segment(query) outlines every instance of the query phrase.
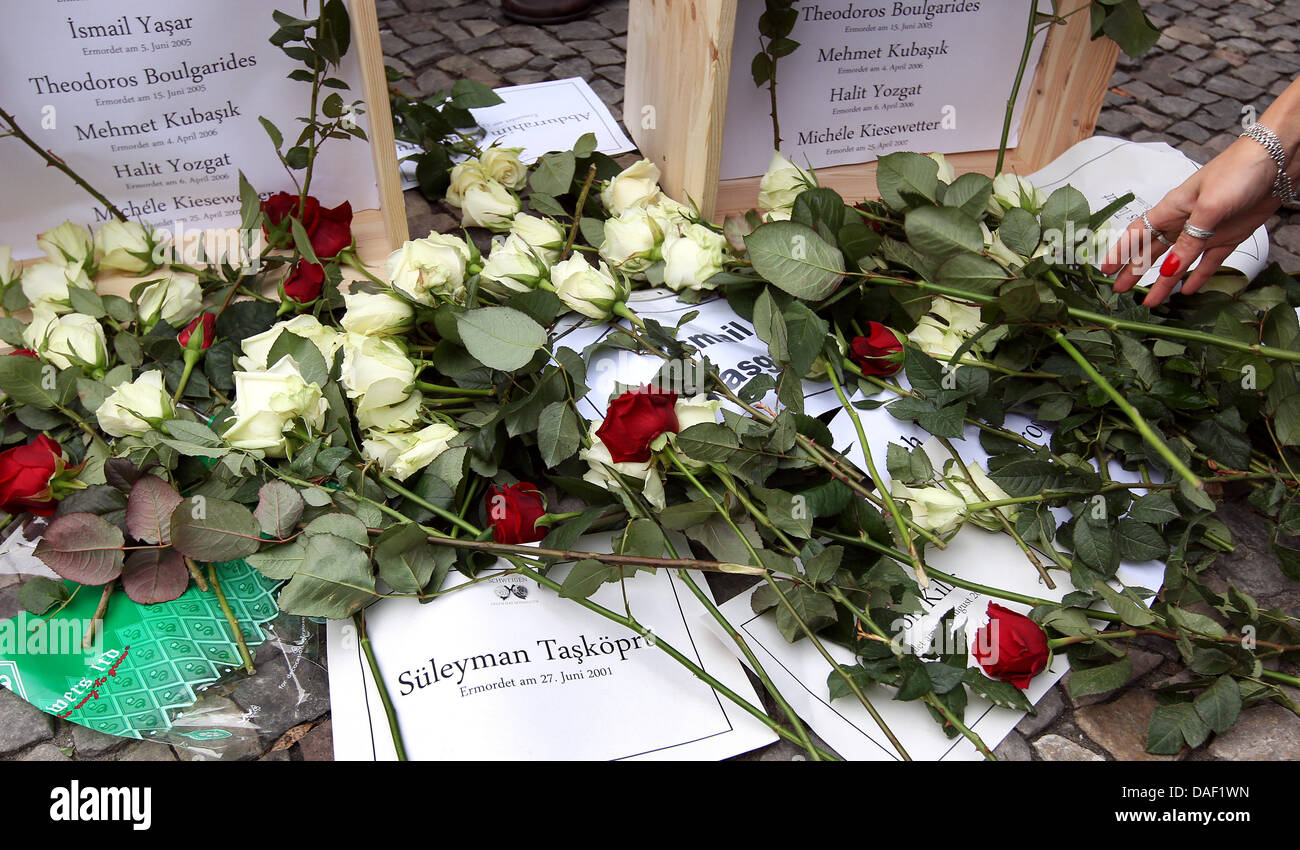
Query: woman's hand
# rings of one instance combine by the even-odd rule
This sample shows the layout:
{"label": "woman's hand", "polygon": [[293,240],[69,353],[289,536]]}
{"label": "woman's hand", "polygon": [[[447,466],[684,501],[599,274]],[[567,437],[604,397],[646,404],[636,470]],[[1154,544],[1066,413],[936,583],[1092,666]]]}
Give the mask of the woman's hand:
{"label": "woman's hand", "polygon": [[[1103,274],[1117,274],[1114,285],[1115,292],[1128,292],[1160,256],[1165,255],[1158,278],[1143,302],[1148,308],[1162,303],[1199,256],[1200,260],[1181,288],[1186,295],[1196,292],[1220,267],[1224,260],[1280,207],[1280,201],[1271,193],[1278,168],[1261,143],[1242,137],[1171,192],[1146,213],[1151,226],[1171,240],[1178,234],[1172,248],[1155,238],[1140,217],[1131,223],[1108,253],[1101,267]],[[1181,231],[1185,224],[1215,232],[1206,240]]]}

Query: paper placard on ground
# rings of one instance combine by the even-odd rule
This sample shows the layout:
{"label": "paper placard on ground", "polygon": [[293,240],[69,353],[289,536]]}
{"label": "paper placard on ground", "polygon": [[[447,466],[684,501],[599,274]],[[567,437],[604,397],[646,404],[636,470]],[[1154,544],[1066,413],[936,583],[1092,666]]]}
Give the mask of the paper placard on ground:
{"label": "paper placard on ground", "polygon": [[[500,575],[422,605],[411,599],[389,599],[367,609],[367,630],[398,715],[410,759],[645,760],[722,759],[772,743],[776,735],[660,650],[624,628],[522,577]],[[740,665],[699,622],[707,611],[671,571],[662,570],[600,587],[590,599],[613,610],[624,612],[624,591],[633,617],[755,706],[760,704]],[[342,760],[393,760],[395,751],[378,693],[350,621],[331,621],[327,630],[335,758]],[[580,537],[576,550],[610,552],[611,534]],[[549,575],[560,582],[571,567],[558,565]],[[466,579],[453,572],[451,584]]]}
{"label": "paper placard on ground", "polygon": [[[652,319],[669,328],[677,327],[679,320],[695,311],[697,316],[681,325],[676,338],[698,350],[701,357],[707,356],[732,390],[738,390],[759,374],[767,374],[775,380],[780,369],[770,356],[767,344],[758,338],[752,323],[740,317],[723,298],[714,298],[695,304],[684,303],[669,289],[655,288],[632,292],[628,303],[633,312],[645,319]],[[653,353],[640,355],[621,349],[604,349],[596,353],[587,364],[587,384],[591,391],[577,403],[578,412],[588,419],[604,418],[607,404],[617,385],[643,386],[658,373],[665,362]],[[592,322],[570,313],[558,323],[552,341],[554,347],[566,347],[579,352],[612,334],[620,325],[610,322]],[[837,407],[839,403],[830,382],[804,381],[805,413],[815,416]],[[774,409],[781,408],[773,390],[761,402]],[[716,387],[705,381],[699,392],[712,392],[717,398]],[[691,373],[687,379],[699,386],[704,374]],[[738,409],[732,402],[723,400],[727,407]]]}
{"label": "paper placard on ground", "polygon": [[[1114,243],[1133,220],[1152,207],[1199,169],[1199,165],[1182,153],[1163,142],[1141,143],[1107,137],[1094,137],[1079,142],[1043,168],[1026,176],[1034,185],[1048,193],[1067,184],[1077,189],[1088,199],[1090,207],[1095,211],[1102,209],[1131,191],[1135,199],[1110,217],[1110,244]],[[1261,226],[1224,261],[1224,266],[1239,271],[1251,280],[1267,266],[1269,247],[1267,227]],[[1153,285],[1160,275],[1156,264],[1141,278],[1140,285]]]}
{"label": "paper placard on ground", "polygon": [[[267,0],[177,0],[150,10],[135,0],[97,0],[93,3],[30,0],[0,31],[0,76],[7,81],[4,106],[24,130],[110,199],[128,216],[162,228],[213,229],[239,226],[239,171],[263,194],[296,189],[258,118],[263,115],[277,125],[291,147],[309,105],[310,85],[285,78],[297,65],[267,40],[275,26]],[[14,138],[0,140],[0,169],[5,175],[6,214],[0,220],[0,244],[12,245],[17,259],[38,256],[34,234],[66,220],[98,228],[110,215],[90,195]],[[359,140],[331,140],[322,147],[310,191],[329,207],[348,199],[355,211],[379,209],[381,197],[369,145]],[[348,102],[366,97],[362,68],[371,39],[357,38],[336,74],[351,86],[343,95]],[[376,141],[392,134],[371,131],[390,119],[386,100],[356,120]],[[353,0],[354,17],[374,13],[372,0]]]}
{"label": "paper placard on ground", "polygon": [[[570,150],[580,137],[587,133],[595,134],[598,150],[611,156],[635,149],[607,107],[584,79],[577,77],[494,89],[505,103],[471,110],[476,121],[487,133],[480,146],[522,147],[521,160],[530,165],[546,152]],[[414,163],[401,161],[403,190],[417,187]],[[398,159],[422,152],[420,147],[400,140],[397,145]]]}

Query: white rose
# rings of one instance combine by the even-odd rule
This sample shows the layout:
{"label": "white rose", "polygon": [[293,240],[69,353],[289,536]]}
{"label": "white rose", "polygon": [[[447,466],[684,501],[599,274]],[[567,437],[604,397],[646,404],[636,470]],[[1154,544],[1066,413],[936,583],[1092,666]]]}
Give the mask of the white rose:
{"label": "white rose", "polygon": [[682,235],[670,234],[664,244],[662,253],[665,262],[664,283],[676,292],[686,288],[699,290],[714,288],[706,282],[714,275],[722,271],[726,238],[702,224],[691,224]]}
{"label": "white rose", "polygon": [[789,213],[798,195],[811,186],[817,185],[814,176],[793,163],[780,153],[776,152],[760,182],[759,203],[760,209],[772,213]]}
{"label": "white rose", "polygon": [[461,206],[463,227],[478,226],[499,232],[509,230],[514,216],[521,211],[520,198],[495,180],[470,186],[465,192]]}
{"label": "white rose", "polygon": [[93,289],[93,284],[81,268],[72,269],[49,261],[42,260],[32,264],[22,274],[22,291],[32,305],[46,304],[58,312],[65,312],[70,309],[70,289],[74,287]]}
{"label": "white rose", "polygon": [[347,332],[342,341],[343,357],[340,379],[350,398],[357,400],[357,408],[379,408],[406,401],[416,377],[416,367],[406,355],[403,349],[390,339]]}
{"label": "white rose", "polygon": [[1020,268],[1026,264],[1026,259],[1010,249],[1000,238],[1000,227],[998,232],[990,231],[986,224],[981,222],[980,226],[983,234],[986,253],[1005,268],[1009,269],[1013,266]]}
{"label": "white rose", "polygon": [[458,207],[462,206],[465,192],[473,186],[485,184],[492,179],[483,166],[479,159],[471,157],[455,165],[450,172],[448,189],[445,196],[448,203]]}
{"label": "white rose", "polygon": [[146,226],[137,222],[124,222],[114,219],[103,225],[95,235],[94,243],[100,257],[99,268],[119,271],[130,274],[144,274],[156,267],[153,258],[154,243]]}
{"label": "white rose", "polygon": [[28,348],[35,350],[45,359],[60,369],[67,369],[74,365],[90,370],[101,370],[107,367],[108,358],[105,335],[102,326],[93,317],[74,313],[58,317],[49,307],[41,305],[34,309],[32,322],[24,332],[24,341]]}
{"label": "white rose", "polygon": [[[1009,494],[988,476],[981,466],[972,463],[966,466],[974,486],[960,475],[960,469],[953,470],[959,474],[947,476],[949,483],[968,505],[986,501],[999,501],[1009,499]],[[1018,508],[1013,505],[994,508],[989,508],[972,513],[969,518],[979,526],[991,531],[1001,530],[1002,526],[995,514],[1000,513],[1008,522],[1013,522],[1018,514]]]}
{"label": "white rose", "polygon": [[135,381],[121,384],[108,395],[97,410],[96,416],[103,432],[115,437],[138,436],[152,429],[157,423],[175,418],[175,412],[171,398],[165,388],[162,372],[158,370],[150,370],[141,374]]}
{"label": "white rose", "polygon": [[646,207],[655,203],[660,195],[660,169],[647,159],[642,159],[633,164],[611,179],[602,190],[601,195],[602,204],[611,215],[618,216],[632,207]]}
{"label": "white rose", "polygon": [[546,277],[547,269],[542,261],[533,255],[533,250],[528,243],[518,237],[512,235],[495,243],[480,275],[480,281],[496,285],[502,293],[530,291],[535,288],[538,281]]}
{"label": "white rose", "polygon": [[600,257],[610,264],[629,274],[641,274],[658,258],[657,252],[665,238],[665,221],[658,220],[649,210],[632,206],[616,218],[607,219],[604,226],[604,241],[599,251]]}
{"label": "white rose", "polygon": [[908,335],[909,341],[924,353],[940,361],[949,361],[964,342],[964,338],[930,316],[923,316],[916,326]]}
{"label": "white rose", "polygon": [[993,179],[993,193],[987,205],[987,210],[992,214],[999,216],[1005,211],[1015,207],[1020,207],[1036,215],[1041,210],[1048,197],[1046,193],[1038,189],[1026,179],[1013,174],[1003,173]]}
{"label": "white rose", "polygon": [[68,221],[55,228],[38,235],[37,245],[53,263],[71,268],[80,268],[93,267],[94,245],[91,235],[86,229]]}
{"label": "white rose", "polygon": [[518,190],[523,189],[527,178],[527,167],[520,161],[521,147],[490,147],[481,158],[481,167],[487,175],[509,189]]}
{"label": "white rose", "polygon": [[518,238],[531,247],[542,260],[549,265],[557,261],[567,238],[567,231],[553,220],[523,213],[514,215],[510,230],[510,235]]}
{"label": "white rose", "polygon": [[9,286],[21,276],[22,271],[12,259],[12,249],[8,246],[0,246],[0,288]]}
{"label": "white rose", "polygon": [[979,307],[960,303],[941,296],[933,299],[929,313],[943,319],[953,332],[964,337],[972,336],[985,325],[981,320],[981,312]]}
{"label": "white rose", "polygon": [[388,257],[386,265],[388,277],[395,289],[418,303],[433,306],[440,300],[463,300],[466,271],[471,254],[464,239],[451,235],[432,233],[427,237],[407,242]]}
{"label": "white rose", "polygon": [[340,324],[345,331],[369,335],[380,335],[401,334],[410,329],[413,323],[414,311],[405,301],[388,292],[351,292],[343,294],[346,310]]}
{"label": "white rose", "polygon": [[197,276],[187,272],[179,272],[169,268],[159,271],[164,276],[143,289],[137,301],[137,311],[144,326],[151,326],[161,319],[176,328],[181,328],[202,311],[202,292]]}
{"label": "white rose", "polygon": [[951,184],[956,178],[955,168],[948,162],[942,153],[934,152],[926,155],[929,158],[936,162],[938,166],[938,179],[945,184]]}
{"label": "white rose", "polygon": [[323,427],[328,405],[317,383],[306,384],[293,357],[283,357],[269,369],[260,371],[241,371],[233,373],[235,398],[231,408],[235,420],[223,436],[228,445],[247,450],[264,450],[269,457],[283,457],[286,452],[286,431],[291,430],[294,421],[301,419],[308,428],[318,430]]}
{"label": "white rose", "polygon": [[627,289],[613,277],[605,263],[601,261],[599,269],[593,268],[582,255],[578,254],[553,266],[551,270],[551,281],[559,298],[569,309],[594,319],[605,319],[612,315],[614,305],[627,297]]}
{"label": "white rose", "polygon": [[383,470],[397,480],[405,480],[415,473],[425,468],[439,455],[448,448],[449,443],[458,433],[454,428],[442,423],[434,423],[418,431],[397,433],[374,431],[362,443],[362,455],[367,459],[377,462]]}
{"label": "white rose", "polygon": [[688,398],[679,399],[674,406],[674,412],[678,422],[679,431],[683,431],[696,424],[717,422],[717,412],[721,406],[721,401],[708,399],[707,395],[701,393]]}
{"label": "white rose", "polygon": [[910,507],[913,521],[920,527],[928,529],[941,536],[945,535],[959,527],[965,514],[965,502],[959,495],[937,487],[910,488],[894,480],[891,484],[891,493],[895,499],[906,501]]}
{"label": "white rose", "polygon": [[369,430],[398,431],[409,429],[418,420],[423,400],[422,392],[414,391],[403,401],[387,406],[358,406],[356,411],[358,423],[361,428]]}
{"label": "white rose", "polygon": [[277,323],[265,332],[244,339],[240,346],[244,354],[237,361],[236,365],[243,371],[258,371],[267,369],[267,357],[282,332],[287,331],[314,343],[328,366],[332,365],[336,351],[341,344],[340,334],[332,328],[321,324],[315,317],[308,314],[300,314],[292,319]]}

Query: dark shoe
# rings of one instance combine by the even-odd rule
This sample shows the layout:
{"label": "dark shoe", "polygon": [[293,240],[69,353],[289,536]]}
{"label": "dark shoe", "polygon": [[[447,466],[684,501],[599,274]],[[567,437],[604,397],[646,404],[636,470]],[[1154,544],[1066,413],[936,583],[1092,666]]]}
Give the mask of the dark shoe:
{"label": "dark shoe", "polygon": [[522,23],[533,24],[550,24],[563,23],[584,17],[595,0],[502,0],[502,10],[506,17]]}

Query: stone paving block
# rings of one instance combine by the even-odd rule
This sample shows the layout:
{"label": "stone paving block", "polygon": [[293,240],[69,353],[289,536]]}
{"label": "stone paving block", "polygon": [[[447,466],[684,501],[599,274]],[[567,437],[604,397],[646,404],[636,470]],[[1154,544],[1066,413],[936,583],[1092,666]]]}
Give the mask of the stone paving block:
{"label": "stone paving block", "polygon": [[1033,746],[1042,760],[1053,761],[1096,762],[1105,761],[1104,757],[1081,745],[1059,735],[1051,734],[1034,741]]}
{"label": "stone paving block", "polygon": [[325,720],[307,733],[297,746],[304,761],[333,761],[332,723],[330,720]]}
{"label": "stone paving block", "polygon": [[0,756],[21,750],[52,737],[55,730],[54,718],[31,705],[6,689],[0,688]]}
{"label": "stone paving block", "polygon": [[1065,698],[1060,687],[1053,687],[1039,701],[1036,706],[1037,713],[1032,715],[1026,714],[1015,728],[1018,733],[1030,738],[1049,728],[1062,714],[1065,710],[1066,706]]}
{"label": "stone paving block", "polygon": [[177,757],[171,748],[161,743],[142,741],[130,745],[117,756],[116,761],[137,762],[172,762],[177,761]]}
{"label": "stone paving block", "polygon": [[1186,140],[1189,140],[1199,145],[1203,143],[1210,138],[1212,134],[1196,124],[1189,121],[1181,121],[1168,128],[1167,132],[1171,135],[1179,137]]}
{"label": "stone paving block", "polygon": [[1175,756],[1148,754],[1145,750],[1147,727],[1152,712],[1157,704],[1154,696],[1150,691],[1134,689],[1127,692],[1113,702],[1084,707],[1075,712],[1074,719],[1084,733],[1118,760],[1129,761],[1173,761]]}
{"label": "stone paving block", "polygon": [[1242,760],[1300,761],[1300,717],[1279,705],[1269,703],[1246,709],[1233,727],[1215,738],[1209,745],[1209,752],[1216,758],[1235,761]]}
{"label": "stone paving block", "polygon": [[129,743],[131,739],[105,734],[74,723],[72,731],[72,740],[76,755],[80,759],[94,759],[123,748]]}
{"label": "stone paving block", "polygon": [[1033,761],[1033,751],[1029,744],[1023,736],[1013,731],[993,750],[995,757],[1001,761]]}
{"label": "stone paving block", "polygon": [[1207,81],[1205,88],[1213,92],[1236,99],[1244,103],[1249,103],[1263,94],[1263,89],[1259,86],[1229,75],[1217,75]]}
{"label": "stone paving block", "polygon": [[51,743],[43,743],[38,746],[23,756],[18,760],[25,762],[62,762],[71,761],[70,757],[60,748]]}

